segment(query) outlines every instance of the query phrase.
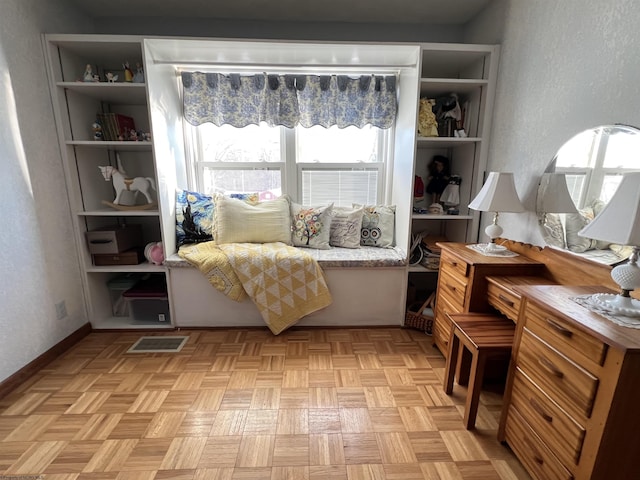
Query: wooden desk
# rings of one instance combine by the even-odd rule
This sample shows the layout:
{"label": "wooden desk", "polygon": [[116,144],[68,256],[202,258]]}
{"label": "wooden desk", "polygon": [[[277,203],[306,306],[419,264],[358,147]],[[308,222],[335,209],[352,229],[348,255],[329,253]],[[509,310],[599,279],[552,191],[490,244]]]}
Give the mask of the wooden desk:
{"label": "wooden desk", "polygon": [[436,307],[433,335],[434,343],[446,358],[451,330],[451,322],[447,314],[475,312],[491,312],[492,308],[488,302],[486,277],[491,276],[520,275],[542,275],[544,271],[544,264],[520,254],[515,257],[498,257],[486,256],[467,248],[465,243],[440,242],[436,243],[442,249],[438,280]]}
{"label": "wooden desk", "polygon": [[588,310],[572,300],[574,296],[608,291],[605,287],[539,286],[517,286],[522,302],[518,319],[498,439],[507,442],[532,476],[537,479],[589,479],[638,478],[638,456],[640,446],[640,330],[620,326]]}

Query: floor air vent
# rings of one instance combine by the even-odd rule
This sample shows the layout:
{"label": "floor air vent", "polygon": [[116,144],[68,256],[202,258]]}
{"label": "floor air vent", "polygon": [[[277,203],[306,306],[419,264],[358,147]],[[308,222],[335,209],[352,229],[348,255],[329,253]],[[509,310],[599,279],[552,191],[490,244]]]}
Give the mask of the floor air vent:
{"label": "floor air vent", "polygon": [[187,341],[189,337],[187,336],[147,336],[139,338],[136,342],[126,353],[146,353],[165,352],[170,353],[175,352],[179,352]]}

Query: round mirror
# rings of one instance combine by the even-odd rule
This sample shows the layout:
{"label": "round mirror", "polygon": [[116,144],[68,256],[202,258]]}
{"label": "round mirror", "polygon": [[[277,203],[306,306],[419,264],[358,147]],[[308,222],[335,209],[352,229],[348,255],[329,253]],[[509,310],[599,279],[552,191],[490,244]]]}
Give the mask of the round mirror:
{"label": "round mirror", "polygon": [[544,240],[549,245],[579,253],[594,251],[606,251],[601,254],[605,256],[612,247],[588,238],[580,237],[577,233],[598,214],[614,194],[624,174],[640,170],[640,130],[627,125],[606,125],[587,130],[578,134],[565,143],[559,150],[548,166],[541,178],[537,194],[536,208]]}

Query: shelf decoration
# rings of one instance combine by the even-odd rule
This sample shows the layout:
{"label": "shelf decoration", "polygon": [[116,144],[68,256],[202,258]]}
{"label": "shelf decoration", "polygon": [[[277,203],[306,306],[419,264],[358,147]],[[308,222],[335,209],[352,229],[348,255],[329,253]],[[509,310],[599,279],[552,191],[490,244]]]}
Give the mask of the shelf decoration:
{"label": "shelf decoration", "polygon": [[[143,210],[155,207],[157,203],[152,199],[151,192],[156,190],[155,181],[149,177],[144,177],[126,178],[116,167],[110,166],[98,166],[106,182],[111,180],[116,193],[115,199],[111,202],[103,201],[103,203],[119,210]],[[146,199],[148,204],[138,205],[125,205],[121,204],[121,198],[123,193],[129,191],[134,193],[134,199],[140,192]]]}

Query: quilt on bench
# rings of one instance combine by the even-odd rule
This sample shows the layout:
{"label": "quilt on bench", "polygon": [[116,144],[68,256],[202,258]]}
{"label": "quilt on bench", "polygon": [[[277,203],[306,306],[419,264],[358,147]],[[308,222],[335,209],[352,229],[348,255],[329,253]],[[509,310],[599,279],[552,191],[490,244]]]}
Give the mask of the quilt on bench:
{"label": "quilt on bench", "polygon": [[214,241],[182,246],[178,252],[179,256],[198,268],[212,286],[232,299],[240,302],[247,294],[252,299],[270,330],[277,335],[294,324],[303,317],[327,306],[331,303],[331,295],[324,278],[322,270],[315,259],[303,250],[279,242],[258,244],[250,243],[234,243],[217,245]]}

